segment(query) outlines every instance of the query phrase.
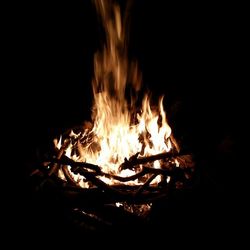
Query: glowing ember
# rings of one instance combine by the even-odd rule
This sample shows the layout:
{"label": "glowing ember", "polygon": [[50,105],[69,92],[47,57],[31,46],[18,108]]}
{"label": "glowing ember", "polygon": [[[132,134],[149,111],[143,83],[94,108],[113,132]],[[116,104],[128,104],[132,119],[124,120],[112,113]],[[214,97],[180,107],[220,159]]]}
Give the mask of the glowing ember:
{"label": "glowing ember", "polygon": [[[86,162],[97,165],[101,168],[102,172],[118,175],[122,177],[132,176],[141,169],[123,169],[119,167],[124,161],[136,155],[138,159],[149,156],[171,151],[175,152],[179,150],[177,145],[171,133],[171,129],[167,122],[166,115],[163,106],[163,97],[159,98],[158,108],[151,107],[149,95],[147,93],[143,99],[141,108],[138,112],[136,105],[137,99],[135,94],[130,97],[128,103],[125,93],[128,81],[133,93],[137,93],[141,85],[141,78],[136,62],[129,64],[127,56],[127,51],[124,25],[126,20],[121,20],[120,10],[118,5],[111,5],[110,1],[96,0],[95,2],[96,8],[101,17],[106,33],[106,43],[102,52],[95,53],[94,62],[94,77],[92,82],[94,101],[92,117],[92,123],[88,123],[83,129],[83,132],[77,134],[72,131],[69,137],[74,141],[78,141],[74,145],[71,141],[65,148],[65,155],[77,162]],[[71,177],[82,187],[88,187],[88,184],[83,176],[74,174],[68,167]],[[97,177],[109,185],[120,182],[104,176]],[[59,149],[67,143],[61,139],[59,141],[55,140],[55,146]],[[155,160],[151,165],[156,169],[161,168],[161,160]],[[159,175],[153,179],[150,185],[161,182],[161,176]],[[138,179],[127,182],[128,185],[137,185],[140,181]],[[63,172],[59,171],[59,177],[65,178]],[[173,164],[179,165],[176,158]]]}

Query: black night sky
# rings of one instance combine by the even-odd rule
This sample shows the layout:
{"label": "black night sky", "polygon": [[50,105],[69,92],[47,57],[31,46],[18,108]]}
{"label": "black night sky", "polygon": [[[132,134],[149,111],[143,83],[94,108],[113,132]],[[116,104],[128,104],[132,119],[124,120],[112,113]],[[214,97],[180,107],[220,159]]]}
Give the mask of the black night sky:
{"label": "black night sky", "polygon": [[[227,213],[230,208],[240,205],[232,180],[237,174],[231,172],[237,167],[238,153],[237,143],[238,131],[237,127],[240,120],[239,107],[239,92],[244,66],[242,60],[242,46],[245,34],[243,29],[244,17],[238,13],[238,9],[228,3],[222,4],[178,2],[174,4],[163,1],[147,1],[135,0],[132,6],[129,45],[129,57],[137,60],[142,74],[144,87],[151,90],[154,96],[165,95],[165,105],[171,127],[181,146],[195,155],[200,176],[199,188],[169,208],[180,223],[184,217],[185,209],[190,216],[181,227],[188,231],[193,230],[195,235],[212,225],[215,233],[210,235],[211,239],[219,235],[219,231],[227,227],[237,217],[232,211],[230,220]],[[23,6],[24,10],[17,21],[18,31],[18,78],[22,79],[19,83],[17,89],[22,118],[19,129],[23,134],[24,146],[20,148],[24,159],[23,167],[19,169],[21,178],[28,182],[28,176],[37,151],[44,150],[53,139],[68,128],[81,124],[85,119],[90,119],[92,100],[91,80],[93,75],[93,56],[96,50],[102,48],[103,30],[98,20],[92,1],[35,1]],[[48,218],[33,203],[29,194],[29,185],[27,184],[22,191],[22,205],[27,223],[27,236],[36,230],[40,234],[45,224],[42,218]],[[15,228],[21,228],[26,222],[16,222]],[[155,219],[161,228],[160,220]],[[187,225],[194,225],[192,229]],[[124,5],[124,1],[119,1]]]}

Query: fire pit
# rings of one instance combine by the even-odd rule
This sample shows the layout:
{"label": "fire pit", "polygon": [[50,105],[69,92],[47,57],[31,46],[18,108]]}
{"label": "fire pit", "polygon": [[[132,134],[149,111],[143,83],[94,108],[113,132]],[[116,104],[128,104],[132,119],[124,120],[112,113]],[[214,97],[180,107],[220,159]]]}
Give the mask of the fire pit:
{"label": "fire pit", "polygon": [[62,195],[70,206],[72,212],[92,220],[109,224],[110,222],[103,219],[98,209],[105,206],[121,209],[127,213],[142,217],[146,217],[152,205],[156,200],[163,199],[173,190],[189,188],[192,184],[192,177],[194,170],[194,163],[190,154],[182,153],[174,137],[171,129],[167,121],[163,105],[163,97],[159,98],[158,105],[151,105],[150,94],[146,94],[141,101],[142,105],[137,105],[140,101],[138,95],[141,85],[141,78],[136,61],[129,64],[127,56],[126,34],[125,30],[128,16],[126,11],[122,21],[119,6],[108,1],[96,1],[95,2],[97,11],[101,17],[106,34],[106,42],[102,52],[95,53],[94,61],[93,96],[94,102],[91,122],[85,122],[83,126],[71,129],[58,138],[54,140],[54,147],[36,168],[31,176],[39,176],[39,187],[44,188],[45,180],[51,182],[59,188]]}

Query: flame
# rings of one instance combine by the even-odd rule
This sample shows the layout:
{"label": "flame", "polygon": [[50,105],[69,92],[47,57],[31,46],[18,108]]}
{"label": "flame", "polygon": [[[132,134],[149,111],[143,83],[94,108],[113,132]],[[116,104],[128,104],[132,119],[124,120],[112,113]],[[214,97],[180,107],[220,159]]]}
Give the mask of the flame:
{"label": "flame", "polygon": [[[101,17],[106,33],[106,42],[102,52],[97,52],[94,57],[94,77],[92,82],[94,102],[92,116],[93,126],[86,128],[81,135],[72,132],[69,136],[74,138],[81,137],[81,142],[77,143],[79,155],[72,155],[72,144],[69,145],[65,151],[67,156],[79,161],[95,164],[101,167],[103,172],[118,174],[121,176],[129,176],[135,173],[133,170],[119,170],[119,166],[127,159],[136,154],[140,157],[152,155],[167,152],[174,148],[178,150],[178,146],[173,140],[171,133],[171,129],[167,122],[166,115],[163,106],[163,97],[159,98],[158,108],[151,107],[149,94],[146,94],[143,99],[141,109],[136,111],[137,101],[136,94],[130,96],[130,102],[126,96],[126,91],[128,87],[135,93],[140,89],[141,83],[141,75],[135,62],[129,63],[127,56],[127,51],[124,25],[127,20],[122,20],[119,6],[110,4],[110,1],[96,0],[95,2],[96,8]],[[105,177],[99,177],[108,184],[112,184],[114,181]],[[63,143],[60,137],[59,142],[55,142],[57,148],[60,149]],[[154,161],[154,168],[161,168],[160,161]],[[152,183],[161,181],[158,176]],[[80,178],[80,183],[84,180],[78,176],[76,178]],[[132,181],[134,185],[138,183]]]}

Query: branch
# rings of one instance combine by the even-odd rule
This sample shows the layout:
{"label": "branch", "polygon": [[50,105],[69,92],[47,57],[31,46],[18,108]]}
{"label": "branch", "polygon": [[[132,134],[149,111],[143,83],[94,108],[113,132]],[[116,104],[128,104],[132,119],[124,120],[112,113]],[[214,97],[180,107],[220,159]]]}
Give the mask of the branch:
{"label": "branch", "polygon": [[136,193],[136,195],[139,195],[152,181],[159,175],[157,174],[152,174],[144,184],[139,187]]}
{"label": "branch", "polygon": [[[70,140],[65,140],[63,145],[61,147],[57,154],[57,155],[56,159],[59,160],[60,160],[63,155],[65,150],[68,146],[70,142]],[[55,173],[58,172],[59,168],[59,164],[55,163],[51,168],[48,174],[50,176]]]}
{"label": "branch", "polygon": [[77,162],[71,159],[64,155],[59,159],[52,159],[51,162],[52,162],[65,165],[70,165],[71,167],[75,167],[75,168],[79,167],[86,168],[91,170],[95,170],[96,172],[100,172],[101,170],[99,166],[92,164],[84,162]]}
{"label": "branch", "polygon": [[122,169],[132,168],[133,167],[140,164],[143,164],[155,161],[155,160],[159,160],[168,158],[180,156],[180,154],[178,153],[165,152],[167,153],[162,153],[146,157],[140,158],[131,157],[129,160],[125,159],[124,163],[121,164],[119,168]]}

